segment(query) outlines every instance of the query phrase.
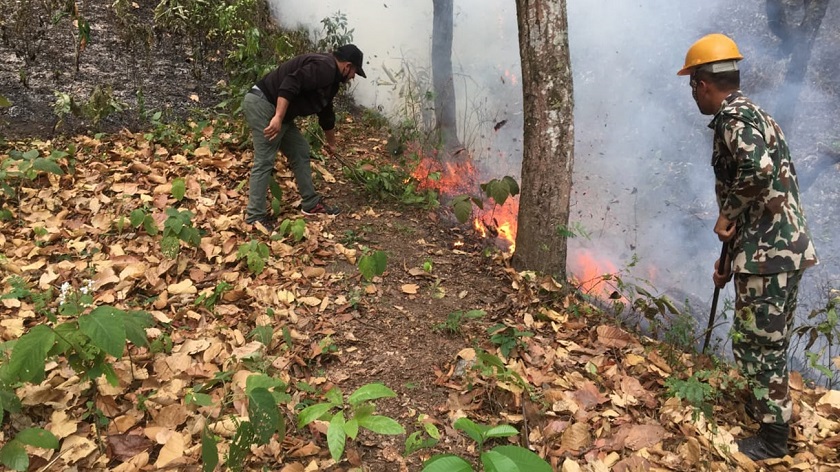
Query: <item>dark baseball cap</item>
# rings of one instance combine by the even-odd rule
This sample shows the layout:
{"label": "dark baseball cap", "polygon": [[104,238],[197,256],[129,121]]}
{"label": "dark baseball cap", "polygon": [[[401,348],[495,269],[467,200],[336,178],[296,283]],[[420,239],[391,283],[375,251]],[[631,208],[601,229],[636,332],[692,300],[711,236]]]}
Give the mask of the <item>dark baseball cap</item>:
{"label": "dark baseball cap", "polygon": [[334,55],[338,60],[349,62],[353,64],[356,70],[356,74],[364,78],[367,78],[362,66],[363,62],[363,54],[358,47],[352,44],[348,44],[340,47],[334,51]]}

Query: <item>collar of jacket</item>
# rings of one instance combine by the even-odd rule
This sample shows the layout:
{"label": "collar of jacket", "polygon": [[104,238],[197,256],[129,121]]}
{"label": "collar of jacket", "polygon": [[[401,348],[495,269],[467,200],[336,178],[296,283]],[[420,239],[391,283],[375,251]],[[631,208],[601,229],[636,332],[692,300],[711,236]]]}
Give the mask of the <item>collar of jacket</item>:
{"label": "collar of jacket", "polygon": [[717,120],[718,120],[724,110],[731,106],[734,101],[744,96],[741,90],[737,90],[727,95],[721,103],[719,108],[707,126],[711,129],[715,129]]}

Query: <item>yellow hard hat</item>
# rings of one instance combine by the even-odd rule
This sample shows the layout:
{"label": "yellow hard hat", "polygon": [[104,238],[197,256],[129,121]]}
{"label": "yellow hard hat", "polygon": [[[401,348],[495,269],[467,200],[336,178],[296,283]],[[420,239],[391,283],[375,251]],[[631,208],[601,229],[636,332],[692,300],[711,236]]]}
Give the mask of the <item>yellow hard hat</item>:
{"label": "yellow hard hat", "polygon": [[702,65],[716,62],[729,60],[736,61],[743,59],[735,42],[730,38],[725,35],[716,33],[705,36],[696,41],[687,51],[683,68],[677,72],[677,75],[690,75],[692,68]]}

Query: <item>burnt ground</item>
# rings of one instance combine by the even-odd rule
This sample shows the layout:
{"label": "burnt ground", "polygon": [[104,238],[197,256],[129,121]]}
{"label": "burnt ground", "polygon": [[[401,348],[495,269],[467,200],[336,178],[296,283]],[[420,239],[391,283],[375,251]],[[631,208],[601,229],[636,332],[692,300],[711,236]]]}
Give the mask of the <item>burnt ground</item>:
{"label": "burnt ground", "polygon": [[[0,41],[0,94],[12,103],[12,107],[0,109],[0,135],[9,138],[28,136],[48,137],[57,134],[72,134],[88,132],[113,132],[124,128],[139,129],[149,126],[149,117],[156,112],[161,112],[164,120],[183,119],[195,108],[212,106],[219,102],[219,82],[227,79],[219,54],[210,44],[202,45],[201,61],[195,61],[191,52],[194,45],[187,37],[153,28],[154,8],[158,2],[151,0],[138,0],[136,9],[130,5],[128,15],[118,16],[111,2],[77,1],[80,14],[90,24],[90,41],[76,57],[78,38],[69,15],[56,22],[36,3],[28,9],[15,9],[12,1],[0,3],[0,11],[4,16]],[[91,122],[69,114],[57,130],[58,117],[54,111],[56,92],[66,93],[80,102],[87,101],[97,86],[109,91],[124,111],[112,113],[94,127]]]}

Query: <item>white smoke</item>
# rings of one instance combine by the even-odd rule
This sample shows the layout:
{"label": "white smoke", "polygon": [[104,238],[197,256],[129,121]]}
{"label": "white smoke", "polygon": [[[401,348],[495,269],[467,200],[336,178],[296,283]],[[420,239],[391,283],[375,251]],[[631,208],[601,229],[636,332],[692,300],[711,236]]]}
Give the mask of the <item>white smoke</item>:
{"label": "white smoke", "polygon": [[[585,0],[568,0],[570,46],[574,76],[576,148],[572,221],[587,230],[591,237],[570,240],[569,268],[579,270],[575,252],[586,250],[622,269],[637,255],[639,275],[645,277],[656,268],[655,285],[662,290],[692,297],[696,302],[708,304],[712,296],[711,271],[721,246],[711,229],[717,213],[713,193],[713,176],[710,165],[711,132],[706,126],[710,118],[699,113],[692,99],[686,78],[676,76],[688,47],[698,38],[713,31],[728,34],[742,45],[744,83],[770,62],[772,54],[756,45],[775,43],[750,36],[765,25],[763,0],[749,0],[736,5],[720,0],[704,2]],[[515,4],[510,0],[455,1],[453,58],[463,137],[491,179],[507,174],[519,177],[522,132],[520,68]],[[317,32],[321,20],[341,10],[354,30],[354,42],[365,52],[367,79],[357,78],[353,94],[360,104],[394,113],[401,105],[385,70],[395,71],[407,66],[430,77],[432,2],[374,2],[359,0],[304,2],[272,0],[275,17],[285,26],[303,25]],[[833,265],[826,274],[837,274],[836,259],[825,257],[837,246],[833,235],[827,236],[824,228],[838,225],[836,208],[820,215],[807,208],[824,262]],[[824,19],[824,30],[840,16],[835,4]],[[694,307],[698,320],[705,324],[706,305]],[[744,91],[758,99],[769,94],[767,90]],[[504,119],[508,123],[495,133],[491,127]],[[728,328],[724,326],[716,333],[723,338]],[[818,92],[807,91],[805,97],[821,96]],[[839,110],[835,102],[833,116],[836,121]],[[826,192],[818,184],[813,192]],[[721,297],[732,298],[730,290]]]}

